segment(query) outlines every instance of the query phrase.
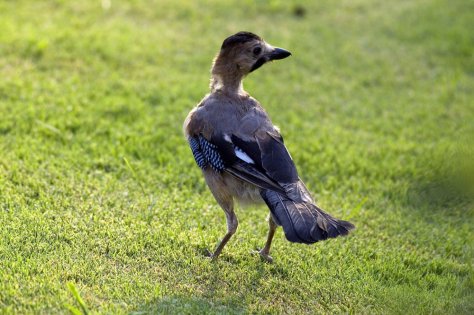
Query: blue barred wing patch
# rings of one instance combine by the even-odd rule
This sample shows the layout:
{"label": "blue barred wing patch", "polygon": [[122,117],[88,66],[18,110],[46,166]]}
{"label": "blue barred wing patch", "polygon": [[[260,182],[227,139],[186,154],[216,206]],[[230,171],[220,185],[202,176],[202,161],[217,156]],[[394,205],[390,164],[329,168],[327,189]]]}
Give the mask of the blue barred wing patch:
{"label": "blue barred wing patch", "polygon": [[205,169],[207,166],[207,161],[201,150],[200,146],[199,141],[197,138],[193,137],[189,137],[188,141],[193,154],[195,160],[197,164],[201,169]]}
{"label": "blue barred wing patch", "polygon": [[221,156],[218,150],[217,146],[211,143],[201,135],[195,137],[189,137],[188,141],[192,151],[193,155],[198,166],[203,170],[207,168],[207,166],[211,166],[215,171],[220,172],[224,170],[225,166]]}

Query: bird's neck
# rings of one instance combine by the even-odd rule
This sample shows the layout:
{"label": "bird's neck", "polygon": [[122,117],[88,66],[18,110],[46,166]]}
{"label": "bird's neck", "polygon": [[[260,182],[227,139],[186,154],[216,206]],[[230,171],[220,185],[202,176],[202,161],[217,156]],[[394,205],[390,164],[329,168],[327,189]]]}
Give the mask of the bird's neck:
{"label": "bird's neck", "polygon": [[217,58],[212,68],[211,73],[211,78],[210,85],[211,93],[217,92],[221,92],[232,95],[243,95],[247,93],[243,90],[243,86],[242,82],[244,77],[236,65],[228,64],[222,62]]}
{"label": "bird's neck", "polygon": [[214,74],[211,78],[210,88],[212,93],[220,91],[229,94],[245,94],[245,92],[243,88],[242,80],[233,78],[219,76]]}

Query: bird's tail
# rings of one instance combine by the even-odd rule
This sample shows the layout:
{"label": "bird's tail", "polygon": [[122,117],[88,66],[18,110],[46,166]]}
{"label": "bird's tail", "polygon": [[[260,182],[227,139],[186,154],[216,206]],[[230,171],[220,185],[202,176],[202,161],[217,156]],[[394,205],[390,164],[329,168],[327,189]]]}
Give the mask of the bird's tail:
{"label": "bird's tail", "polygon": [[282,226],[286,237],[290,242],[294,242],[310,244],[329,238],[333,238],[342,235],[347,235],[349,231],[354,228],[353,224],[347,221],[339,220],[334,218],[319,208],[315,204],[305,201],[294,201],[279,193],[269,190],[262,190],[261,194],[267,205],[270,209],[274,219],[277,221],[276,223]]}

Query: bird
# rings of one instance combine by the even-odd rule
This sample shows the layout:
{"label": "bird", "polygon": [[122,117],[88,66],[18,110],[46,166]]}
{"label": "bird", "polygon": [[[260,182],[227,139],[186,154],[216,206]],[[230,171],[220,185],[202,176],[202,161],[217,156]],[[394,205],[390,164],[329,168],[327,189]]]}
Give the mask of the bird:
{"label": "bird", "polygon": [[282,48],[274,47],[254,33],[242,31],[228,37],[223,42],[219,51],[213,61],[211,70],[210,91],[189,113],[184,121],[183,130],[196,163],[201,169],[210,191],[226,215],[227,232],[209,257],[213,260],[217,259],[225,246],[237,230],[238,221],[234,208],[234,201],[266,204],[270,211],[268,219],[269,228],[266,243],[258,252],[265,261],[271,262],[270,249],[277,226],[282,226],[286,239],[291,242],[309,244],[346,234],[355,227],[351,222],[336,219],[317,206],[299,175],[293,160],[285,145],[279,128],[273,124],[267,113],[258,101],[244,90],[242,81],[246,76],[271,61],[284,59],[290,56],[290,52]]}

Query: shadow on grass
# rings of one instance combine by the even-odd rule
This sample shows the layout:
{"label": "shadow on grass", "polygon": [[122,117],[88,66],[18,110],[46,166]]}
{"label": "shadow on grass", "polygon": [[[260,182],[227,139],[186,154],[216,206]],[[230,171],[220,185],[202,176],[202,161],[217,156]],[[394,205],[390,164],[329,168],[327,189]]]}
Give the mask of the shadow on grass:
{"label": "shadow on grass", "polygon": [[430,209],[430,211],[449,211],[453,209],[457,209],[464,208],[474,201],[474,163],[471,159],[471,154],[463,152],[454,154],[441,156],[435,156],[426,160],[424,164],[420,167],[420,175],[414,178],[413,182],[406,191],[405,201],[405,205],[410,208],[423,209]]}
{"label": "shadow on grass", "polygon": [[[271,278],[288,279],[290,276],[285,268],[277,263],[271,264],[262,261],[258,255],[241,257],[224,254],[220,256],[218,261],[212,262],[207,256],[208,252],[203,244],[193,246],[194,255],[202,260],[203,265],[202,269],[194,267],[188,263],[181,265],[177,264],[177,269],[186,268],[188,273],[176,274],[176,278],[172,281],[177,287],[181,283],[190,280],[184,280],[182,276],[194,278],[193,285],[196,286],[188,295],[184,293],[189,290],[184,287],[179,288],[180,293],[174,293],[172,288],[169,295],[165,293],[163,297],[154,299],[145,303],[131,314],[244,314],[251,312],[247,305],[249,296],[255,296],[261,288],[261,284]],[[253,265],[243,279],[234,278],[231,274],[233,267],[246,269],[242,265],[247,262]]]}
{"label": "shadow on grass", "polygon": [[[182,293],[173,293],[174,289],[171,289],[170,294],[165,293],[163,297],[154,299],[143,304],[137,311],[131,312],[131,314],[247,314],[248,312],[243,301],[239,298],[239,294],[235,292],[225,294],[226,283],[223,282],[225,271],[222,264],[228,265],[229,264],[234,265],[238,264],[237,260],[228,256],[222,256],[220,261],[214,262],[207,258],[200,245],[199,248],[195,248],[196,256],[202,259],[206,265],[208,263],[212,270],[205,268],[202,274],[197,274],[199,271],[189,266],[186,277],[194,278],[194,285],[198,285],[199,289],[195,288],[188,294],[182,292],[190,291],[184,287],[177,290]],[[174,285],[179,286],[180,279],[184,274],[177,274]],[[203,273],[208,275],[203,277]]]}
{"label": "shadow on grass", "polygon": [[428,208],[433,211],[448,211],[453,208],[458,207],[464,207],[474,200],[468,190],[468,186],[462,186],[462,184],[454,178],[420,178],[410,186],[406,193],[406,205],[419,209]]}
{"label": "shadow on grass", "polygon": [[134,315],[143,314],[243,314],[247,313],[245,309],[231,300],[221,300],[217,302],[211,301],[207,298],[192,296],[172,295],[149,303],[142,308],[142,310],[129,313]]}

